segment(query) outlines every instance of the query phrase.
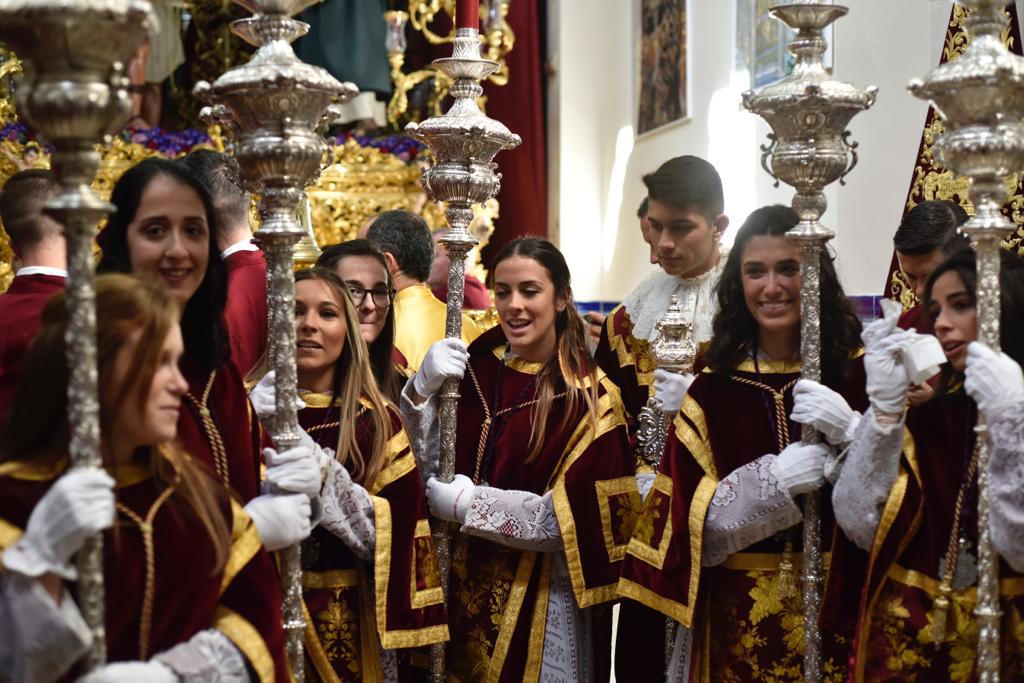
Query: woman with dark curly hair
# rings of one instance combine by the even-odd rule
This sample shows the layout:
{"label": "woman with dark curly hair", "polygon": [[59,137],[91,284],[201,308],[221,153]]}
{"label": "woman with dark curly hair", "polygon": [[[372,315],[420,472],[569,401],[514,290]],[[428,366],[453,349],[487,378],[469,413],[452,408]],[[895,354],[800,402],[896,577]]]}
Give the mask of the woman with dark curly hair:
{"label": "woman with dark curly hair", "polygon": [[[706,367],[692,383],[671,429],[661,464],[631,542],[619,586],[620,594],[641,602],[681,623],[671,666],[671,680],[688,680],[713,672],[716,680],[762,680],[770,673],[777,680],[800,680],[803,655],[803,610],[797,575],[801,560],[802,513],[794,498],[824,486],[829,444],[803,444],[789,418],[793,389],[800,377],[800,248],[784,236],[799,220],[788,206],[767,206],[754,211],[739,230],[717,289],[719,310],[713,322],[714,336],[704,356]],[[856,405],[863,403],[863,372],[857,356],[860,325],[837,279],[831,256],[823,249],[821,256],[822,377]],[[823,525],[827,539],[834,524],[827,509]]]}

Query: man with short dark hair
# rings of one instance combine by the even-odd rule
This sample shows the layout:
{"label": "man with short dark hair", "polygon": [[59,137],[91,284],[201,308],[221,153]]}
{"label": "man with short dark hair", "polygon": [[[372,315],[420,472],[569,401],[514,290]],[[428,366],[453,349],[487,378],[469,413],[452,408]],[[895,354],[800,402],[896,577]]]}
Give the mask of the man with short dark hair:
{"label": "man with short dark hair", "polygon": [[[434,258],[434,243],[429,229],[423,218],[409,211],[394,210],[381,213],[369,227],[365,237],[384,254],[396,293],[393,303],[396,327],[395,346],[406,360],[410,370],[417,370],[424,356],[431,345],[445,337],[446,304],[435,297],[426,284]],[[479,328],[467,315],[463,314],[462,339],[468,344],[480,334]]]}
{"label": "man with short dark hair", "polygon": [[237,161],[229,155],[206,149],[194,151],[185,156],[182,161],[208,190],[214,205],[216,227],[214,237],[228,271],[228,290],[224,316],[229,335],[232,358],[243,377],[255,366],[264,352],[267,342],[266,262],[261,251],[252,241],[253,236],[249,223],[250,196],[241,186]]}
{"label": "man with short dark hair", "polygon": [[66,245],[62,225],[44,213],[44,205],[59,192],[59,186],[51,170],[32,169],[19,172],[9,178],[0,193],[0,221],[8,235],[14,252],[21,264],[8,290],[0,296],[0,407],[0,421],[6,416],[20,380],[21,363],[39,327],[42,308],[50,297],[65,287],[67,275]]}
{"label": "man with short dark hair", "polygon": [[[724,212],[724,194],[720,177],[711,163],[695,156],[680,156],[667,161],[654,172],[642,177],[648,192],[646,241],[651,244],[651,258],[660,268],[645,279],[606,319],[595,355],[598,365],[620,389],[631,440],[635,445],[639,414],[652,395],[666,413],[677,414],[692,377],[655,369],[649,346],[657,338],[656,323],[663,317],[674,294],[690,324],[690,336],[697,346],[711,339],[712,321],[717,310],[714,288],[727,258],[719,243],[729,221]],[[620,607],[615,675],[622,680],[656,680],[663,679],[664,617],[632,600],[623,600]],[[652,469],[646,465],[637,472],[644,495],[655,478]]]}
{"label": "man with short dark hair", "polygon": [[893,238],[898,262],[908,284],[919,301],[924,292],[928,278],[935,269],[948,255],[969,244],[968,239],[958,232],[958,228],[968,220],[967,212],[956,202],[942,200],[930,200],[917,205],[905,215]]}

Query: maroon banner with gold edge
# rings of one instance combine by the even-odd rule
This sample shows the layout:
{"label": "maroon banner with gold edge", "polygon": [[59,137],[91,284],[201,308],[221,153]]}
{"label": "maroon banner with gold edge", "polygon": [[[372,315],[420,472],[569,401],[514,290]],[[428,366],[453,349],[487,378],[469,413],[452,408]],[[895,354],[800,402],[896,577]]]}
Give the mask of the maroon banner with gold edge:
{"label": "maroon banner with gold edge", "polygon": [[[903,216],[920,203],[929,200],[950,200],[958,202],[971,216],[975,212],[968,196],[968,178],[953,175],[934,158],[932,148],[935,141],[943,131],[943,122],[933,107],[929,107],[903,212]],[[1002,212],[1019,227],[1013,236],[1003,244],[1005,248],[1021,249],[1024,236],[1024,176],[1018,174],[1008,179],[1008,197]],[[958,4],[953,4],[940,59],[940,65],[960,56],[968,48],[970,37],[964,28],[968,11]],[[885,293],[908,309],[916,303],[913,293],[903,278],[894,251],[885,285]],[[1015,3],[1003,10],[1010,17],[1010,24],[1003,37],[1006,45],[1014,54],[1022,55],[1020,26]]]}

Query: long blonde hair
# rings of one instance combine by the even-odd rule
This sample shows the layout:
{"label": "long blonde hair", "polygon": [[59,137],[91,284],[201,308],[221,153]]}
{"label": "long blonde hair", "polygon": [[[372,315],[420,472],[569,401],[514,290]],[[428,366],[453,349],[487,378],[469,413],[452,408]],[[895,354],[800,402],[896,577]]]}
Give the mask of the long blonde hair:
{"label": "long blonde hair", "polygon": [[527,463],[536,459],[543,447],[546,434],[546,424],[556,398],[563,390],[566,396],[566,405],[558,431],[563,434],[577,414],[581,405],[585,406],[587,417],[596,429],[598,414],[598,380],[595,363],[591,354],[584,325],[573,304],[569,269],[560,251],[549,241],[533,237],[520,237],[507,244],[498,255],[491,271],[492,277],[501,262],[516,255],[534,260],[546,270],[554,286],[556,300],[565,300],[565,309],[556,315],[556,352],[543,366],[537,377],[537,403],[531,408],[531,433]]}
{"label": "long blonde hair", "polygon": [[[386,464],[386,448],[393,431],[388,405],[374,377],[367,346],[361,336],[358,318],[347,287],[333,270],[317,267],[295,273],[295,283],[310,280],[322,281],[333,291],[342,310],[347,327],[345,345],[334,366],[331,384],[331,405],[336,405],[341,416],[336,456],[340,463],[348,464],[354,481],[363,485],[371,484]],[[356,430],[356,418],[362,407],[361,401],[368,403],[373,431],[370,453],[364,453],[359,445]]]}
{"label": "long blonde hair", "polygon": [[[170,330],[178,323],[180,312],[177,302],[164,290],[130,275],[108,274],[96,277],[97,360],[100,395],[100,431],[106,469],[116,473],[117,466],[108,456],[113,422],[125,404],[143,409]],[[54,462],[67,457],[70,435],[67,413],[67,387],[69,379],[65,357],[65,337],[68,325],[65,294],[61,291],[48,302],[42,312],[42,326],[25,361],[23,382],[11,413],[0,450],[0,461]],[[158,486],[173,487],[176,493],[194,513],[210,537],[215,553],[214,575],[225,566],[230,545],[230,532],[222,510],[229,494],[211,477],[200,470],[173,441],[150,448],[149,465]],[[136,332],[139,336],[124,382],[116,384],[114,374],[117,357]]]}

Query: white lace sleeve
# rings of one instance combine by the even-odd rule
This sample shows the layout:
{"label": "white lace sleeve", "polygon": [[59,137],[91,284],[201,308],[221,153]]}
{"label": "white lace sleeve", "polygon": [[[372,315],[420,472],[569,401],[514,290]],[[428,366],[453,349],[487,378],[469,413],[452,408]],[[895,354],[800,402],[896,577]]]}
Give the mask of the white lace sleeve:
{"label": "white lace sleeve", "polygon": [[832,501],[837,523],[849,538],[862,549],[869,550],[880,520],[881,513],[897,475],[903,439],[903,422],[883,426],[878,424],[871,408],[857,426],[853,441],[847,448],[842,468],[833,488]]}
{"label": "white lace sleeve", "polygon": [[0,579],[0,680],[4,683],[44,683],[57,680],[85,653],[92,641],[91,633],[81,616],[75,603],[66,592],[58,605],[38,581],[7,571]]}
{"label": "white lace sleeve", "polygon": [[735,470],[718,483],[705,519],[702,558],[702,566],[714,566],[723,562],[731,555],[782,530],[793,526],[802,520],[801,511],[787,492],[782,489],[770,471],[776,455],[767,454]]}
{"label": "white lace sleeve", "polygon": [[369,561],[373,557],[375,545],[375,519],[371,497],[365,488],[353,482],[346,468],[336,460],[332,460],[327,463],[327,475],[320,497],[322,512],[319,524],[337,537],[363,561]]}
{"label": "white lace sleeve", "polygon": [[1018,406],[1017,410],[990,418],[989,431],[992,447],[989,465],[991,509],[989,525],[993,544],[998,551],[1017,572],[1024,572],[1024,456],[1024,414]]}
{"label": "white lace sleeve", "polygon": [[506,490],[483,486],[476,486],[462,531],[468,534],[488,539],[500,544],[519,549],[546,552],[558,551],[563,547],[561,535],[554,510],[552,494],[548,492],[541,496],[531,492]]}
{"label": "white lace sleeve", "polygon": [[409,378],[402,392],[400,410],[412,450],[416,458],[419,472],[424,484],[432,476],[437,476],[440,453],[440,423],[438,415],[439,404],[437,397],[432,397],[417,405],[414,399],[413,378]]}
{"label": "white lace sleeve", "polygon": [[197,632],[189,641],[181,643],[153,658],[172,669],[182,683],[249,683],[251,679],[247,667],[245,658],[229,638],[219,631],[212,629]]}

